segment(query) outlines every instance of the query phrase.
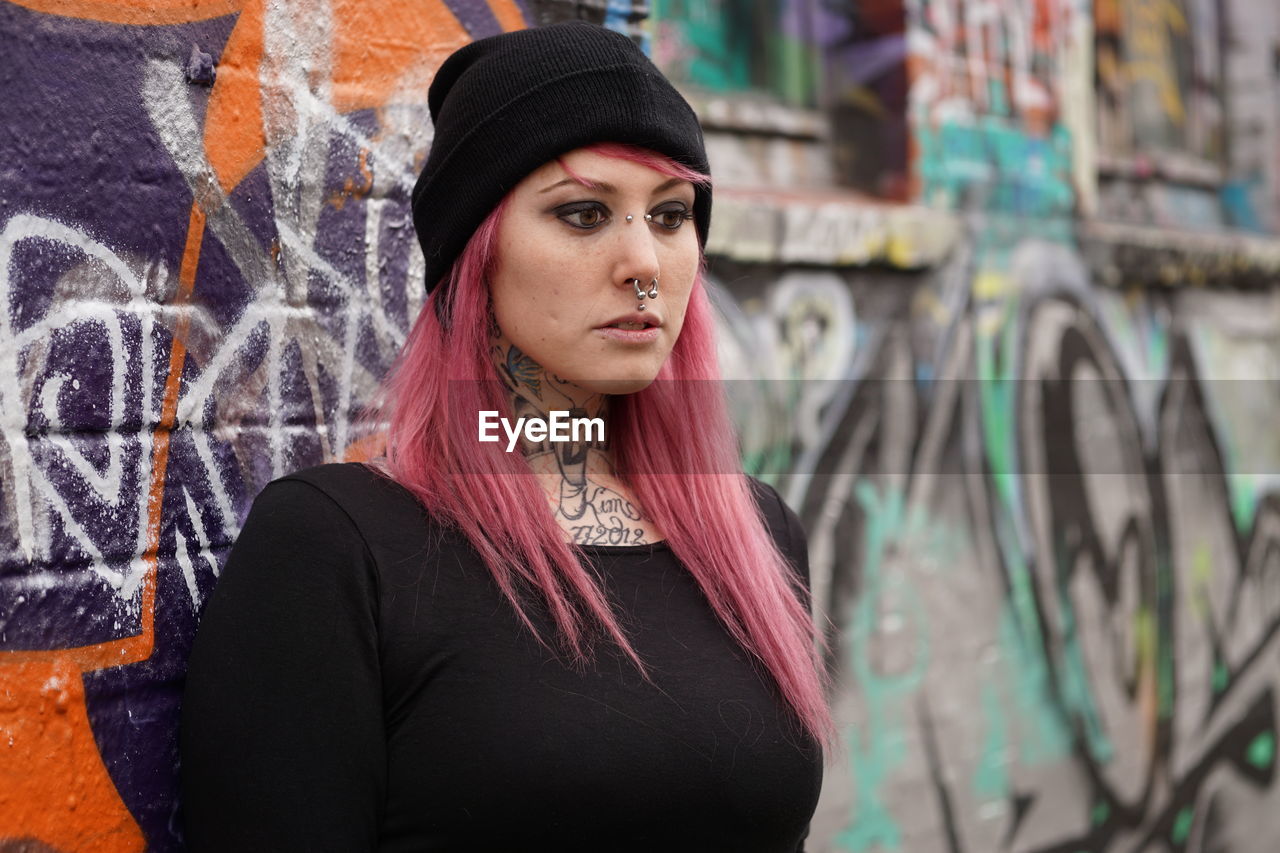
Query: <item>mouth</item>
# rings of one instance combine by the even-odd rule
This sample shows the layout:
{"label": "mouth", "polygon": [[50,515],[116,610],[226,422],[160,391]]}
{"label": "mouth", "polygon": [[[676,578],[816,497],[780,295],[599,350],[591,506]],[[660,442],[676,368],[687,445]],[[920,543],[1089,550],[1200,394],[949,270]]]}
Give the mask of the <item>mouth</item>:
{"label": "mouth", "polygon": [[661,333],[661,319],[656,317],[640,317],[631,316],[617,319],[606,325],[597,328],[596,333],[604,338],[622,345],[648,345],[657,342]]}
{"label": "mouth", "polygon": [[611,328],[629,331],[642,331],[662,326],[662,319],[656,316],[648,316],[635,313],[614,319],[610,323],[597,328]]}

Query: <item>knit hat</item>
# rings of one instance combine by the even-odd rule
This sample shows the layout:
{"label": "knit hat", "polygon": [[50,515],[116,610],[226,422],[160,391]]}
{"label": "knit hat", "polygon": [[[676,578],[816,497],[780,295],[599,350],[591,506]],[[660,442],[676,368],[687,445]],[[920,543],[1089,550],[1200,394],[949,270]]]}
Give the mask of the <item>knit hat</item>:
{"label": "knit hat", "polygon": [[[710,174],[701,129],[691,107],[628,36],[581,20],[506,33],[474,41],[451,54],[438,70],[429,89],[428,102],[435,133],[429,155],[412,193],[413,223],[426,259],[425,282],[428,294],[448,272],[474,232],[507,193],[526,176],[549,161],[578,148],[601,142],[627,143],[656,151],[704,174]],[[694,218],[699,238],[704,247],[710,219],[711,188],[695,187]]]}

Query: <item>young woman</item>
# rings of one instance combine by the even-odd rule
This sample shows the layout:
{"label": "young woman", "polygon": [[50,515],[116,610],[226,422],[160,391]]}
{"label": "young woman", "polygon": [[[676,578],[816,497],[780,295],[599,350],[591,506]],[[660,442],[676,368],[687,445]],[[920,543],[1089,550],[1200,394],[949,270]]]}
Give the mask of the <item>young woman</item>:
{"label": "young woman", "polygon": [[[257,499],[206,610],[190,662],[181,736],[186,830],[191,850],[469,851],[473,850],[802,851],[821,783],[823,749],[834,741],[808,605],[805,537],[797,519],[771,488],[743,475],[717,379],[713,318],[700,271],[712,196],[701,133],[691,108],[624,35],[574,22],[502,35],[466,46],[444,62],[428,93],[435,141],[413,197],[414,221],[427,259],[429,298],[387,383],[379,416],[388,425],[386,457],[377,466],[327,464],[274,481]],[[594,419],[594,434],[571,429]]]}

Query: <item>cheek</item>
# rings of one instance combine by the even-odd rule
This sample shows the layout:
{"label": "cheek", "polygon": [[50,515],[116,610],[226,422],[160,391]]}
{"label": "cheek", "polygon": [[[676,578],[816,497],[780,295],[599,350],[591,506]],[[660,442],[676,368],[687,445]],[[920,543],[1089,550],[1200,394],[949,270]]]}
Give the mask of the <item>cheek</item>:
{"label": "cheek", "polygon": [[682,257],[669,262],[672,273],[672,284],[670,290],[668,304],[671,310],[671,321],[677,321],[683,326],[683,319],[696,282],[698,263],[697,255],[695,253],[692,258]]}
{"label": "cheek", "polygon": [[586,272],[590,265],[590,256],[572,247],[566,248],[554,233],[541,235],[541,239],[498,243],[501,261],[491,281],[491,292],[498,325],[511,341],[524,350],[538,349],[542,344],[552,344],[576,330],[583,320],[585,295],[574,290],[574,282],[592,280]]}

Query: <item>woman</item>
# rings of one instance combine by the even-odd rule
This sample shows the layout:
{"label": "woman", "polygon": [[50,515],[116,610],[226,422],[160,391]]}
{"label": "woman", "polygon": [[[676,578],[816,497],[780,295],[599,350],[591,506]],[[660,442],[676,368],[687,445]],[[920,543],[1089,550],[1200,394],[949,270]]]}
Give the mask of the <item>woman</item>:
{"label": "woman", "polygon": [[[275,481],[258,497],[209,604],[191,657],[181,736],[186,827],[192,850],[498,850],[801,851],[818,793],[831,728],[808,610],[804,532],[773,490],[742,475],[717,379],[712,316],[700,272],[712,197],[701,133],[690,107],[626,37],[589,24],[572,23],[495,36],[464,47],[444,62],[429,91],[435,141],[413,197],[414,221],[427,260],[429,299],[386,386],[387,456],[378,469],[353,464],[321,466]],[[602,422],[605,434],[562,441],[510,428],[563,414]]]}

